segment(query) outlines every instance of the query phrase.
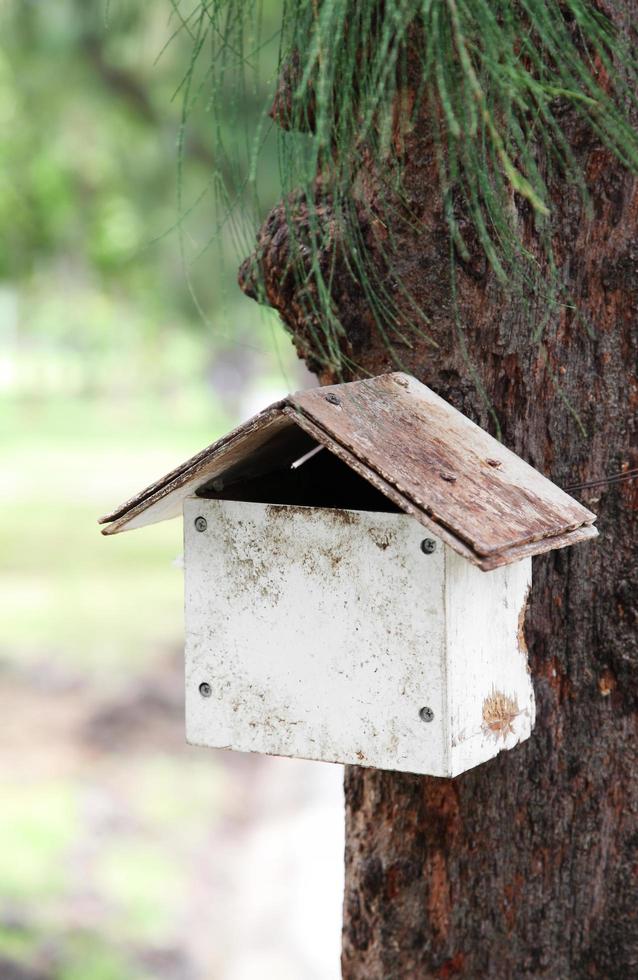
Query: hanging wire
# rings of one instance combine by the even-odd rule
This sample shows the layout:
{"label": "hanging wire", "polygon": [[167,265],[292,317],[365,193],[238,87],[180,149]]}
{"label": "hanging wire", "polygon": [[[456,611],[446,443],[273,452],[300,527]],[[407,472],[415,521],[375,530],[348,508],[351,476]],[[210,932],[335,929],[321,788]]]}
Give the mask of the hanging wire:
{"label": "hanging wire", "polygon": [[638,467],[602,478],[571,485],[564,487],[565,490],[570,492],[616,484],[630,481],[638,478]]}

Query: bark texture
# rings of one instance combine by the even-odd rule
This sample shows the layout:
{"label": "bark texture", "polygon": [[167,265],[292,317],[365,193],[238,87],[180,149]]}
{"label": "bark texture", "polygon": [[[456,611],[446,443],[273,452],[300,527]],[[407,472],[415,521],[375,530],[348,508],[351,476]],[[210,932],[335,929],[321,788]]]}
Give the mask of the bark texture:
{"label": "bark texture", "polygon": [[[598,513],[599,541],[534,559],[534,580],[525,629],[538,710],[535,732],[526,743],[453,780],[411,776],[350,767],[345,775],[347,836],[342,975],[349,980],[389,980],[393,978],[626,978],[638,976],[638,715],[637,664],[638,561],[636,551],[637,481],[581,492],[580,500]],[[437,187],[436,162],[426,117],[406,137],[406,188],[420,221],[419,232],[403,230],[399,256],[387,276],[408,286],[428,315],[435,347],[424,340],[399,350],[404,367],[481,425],[495,430],[467,365],[470,360],[499,417],[504,443],[560,485],[567,486],[638,466],[638,184],[573,120],[571,144],[583,163],[595,210],[588,217],[575,190],[556,177],[551,188],[557,216],[554,244],[564,279],[592,327],[565,308],[551,316],[541,342],[531,340],[534,327],[546,311],[498,290],[479,251],[458,267],[458,296],[463,333],[456,327],[450,295],[447,234]],[[273,211],[260,234],[259,258],[266,277],[266,299],[279,310],[300,350],[312,364],[312,336],[286,270],[286,226],[282,207]],[[335,275],[333,295],[349,335],[343,341],[363,370],[374,373],[396,369],[346,271]],[[527,204],[514,198],[519,223],[533,249],[533,231]],[[606,11],[626,27],[634,6],[613,0]],[[358,189],[374,212],[375,180],[363,176]],[[379,237],[363,229],[373,260]],[[250,292],[250,262],[241,269],[240,282]],[[308,202],[298,201],[300,222]]]}

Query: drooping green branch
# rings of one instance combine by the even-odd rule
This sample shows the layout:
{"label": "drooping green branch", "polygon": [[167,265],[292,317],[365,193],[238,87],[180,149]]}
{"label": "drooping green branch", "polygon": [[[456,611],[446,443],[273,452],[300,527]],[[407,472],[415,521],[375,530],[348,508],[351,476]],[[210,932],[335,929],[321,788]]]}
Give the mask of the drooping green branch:
{"label": "drooping green branch", "polygon": [[[401,228],[419,227],[419,211],[403,179],[410,134],[426,118],[438,165],[439,190],[454,255],[461,261],[469,259],[468,231],[496,276],[508,289],[537,290],[542,267],[549,297],[560,293],[551,237],[554,206],[550,186],[556,172],[588,201],[582,156],[572,149],[575,127],[585,132],[633,171],[638,171],[638,137],[632,121],[636,108],[638,73],[632,52],[591,0],[290,0],[283,0],[277,88],[271,114],[279,124],[279,155],[287,228],[287,265],[280,275],[296,278],[308,318],[323,335],[326,365],[338,371],[344,331],[331,292],[336,267],[345,268],[364,292],[377,327],[388,339],[427,327],[425,315],[403,295],[401,315],[387,285]],[[193,58],[184,86],[190,100],[209,98],[215,120],[228,116],[228,103],[245,99],[262,48],[258,28],[261,0],[201,0],[179,23],[193,35]],[[241,172],[255,185],[263,126],[244,144],[244,168],[229,166],[238,132],[216,125],[217,157],[228,209],[246,198]],[[367,261],[360,229],[363,208],[369,229],[383,229],[383,244],[373,264]],[[515,215],[527,205],[538,245],[531,253]],[[259,254],[251,270],[252,293],[258,293]],[[363,202],[359,189],[362,181],[374,189]],[[304,201],[304,221],[297,221],[297,201]],[[192,83],[205,58],[205,67],[196,86]],[[228,172],[238,175],[234,186],[229,186]]]}

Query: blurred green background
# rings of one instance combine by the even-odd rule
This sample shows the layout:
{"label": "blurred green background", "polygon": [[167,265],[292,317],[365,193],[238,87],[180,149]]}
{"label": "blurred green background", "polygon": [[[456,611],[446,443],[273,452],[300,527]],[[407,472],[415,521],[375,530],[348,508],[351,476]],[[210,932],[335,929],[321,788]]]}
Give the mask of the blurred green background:
{"label": "blurred green background", "polygon": [[[191,109],[178,168],[182,78],[193,50],[185,5],[166,1],[7,0],[0,4],[0,577],[0,701],[5,734],[0,745],[0,976],[3,980],[174,980],[337,977],[340,886],[339,772],[336,768],[194,750],[183,744],[181,656],[182,636],[181,526],[179,520],[111,539],[100,538],[95,518],[285,391],[309,384],[277,319],[242,296],[235,283],[237,261],[252,248],[246,229],[225,221],[213,197],[214,125],[225,128],[225,139],[240,141],[260,122],[275,73],[280,2],[264,3],[262,73],[238,98],[228,119],[213,121],[204,95]],[[278,198],[276,151],[267,138],[259,174],[262,211]],[[260,217],[252,199],[245,202],[254,230]]]}

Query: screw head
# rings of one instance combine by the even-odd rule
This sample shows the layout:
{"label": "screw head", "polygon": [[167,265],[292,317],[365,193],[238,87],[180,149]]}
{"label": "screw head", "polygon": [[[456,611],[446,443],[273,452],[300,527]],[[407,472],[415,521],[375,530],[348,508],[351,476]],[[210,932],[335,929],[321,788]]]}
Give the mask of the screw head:
{"label": "screw head", "polygon": [[195,518],[194,525],[197,531],[202,532],[206,531],[207,527],[207,520],[202,516],[200,515]]}
{"label": "screw head", "polygon": [[338,406],[341,404],[339,399],[337,395],[333,393],[330,393],[325,396],[325,400],[331,404]]}
{"label": "screw head", "polygon": [[427,706],[423,706],[419,712],[419,716],[421,720],[427,723],[432,722],[434,718],[434,713],[432,709]]}
{"label": "screw head", "polygon": [[436,549],[436,541],[430,538],[422,539],[421,545],[421,549],[423,553],[428,555],[433,553]]}
{"label": "screw head", "polygon": [[212,692],[211,685],[207,682],[202,682],[199,686],[199,692],[201,696],[207,698],[211,696]]}

